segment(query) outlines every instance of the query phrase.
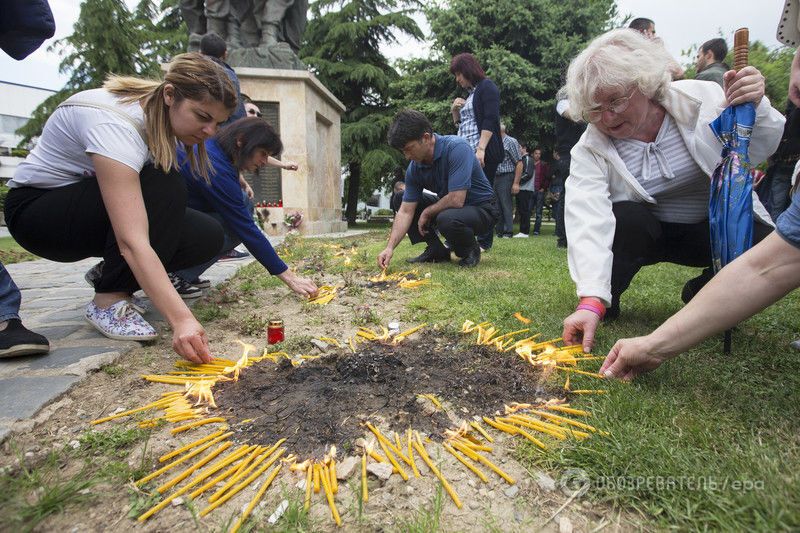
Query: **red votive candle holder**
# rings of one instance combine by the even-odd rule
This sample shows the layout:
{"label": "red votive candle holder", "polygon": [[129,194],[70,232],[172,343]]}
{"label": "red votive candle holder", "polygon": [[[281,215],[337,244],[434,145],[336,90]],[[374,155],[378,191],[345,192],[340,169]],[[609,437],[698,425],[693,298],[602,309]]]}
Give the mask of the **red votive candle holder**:
{"label": "red votive candle holder", "polygon": [[267,328],[267,343],[271,345],[279,343],[284,341],[284,325],[283,320],[277,319],[273,319],[269,321]]}

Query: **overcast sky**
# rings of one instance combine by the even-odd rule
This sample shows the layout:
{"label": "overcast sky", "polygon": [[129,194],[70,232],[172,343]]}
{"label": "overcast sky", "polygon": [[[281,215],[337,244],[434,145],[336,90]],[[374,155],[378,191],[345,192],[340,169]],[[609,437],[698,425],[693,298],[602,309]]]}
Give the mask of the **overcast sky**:
{"label": "overcast sky", "polygon": [[[731,46],[733,33],[738,27],[747,26],[750,30],[751,40],[759,40],[771,47],[780,45],[775,38],[776,27],[784,0],[673,0],[669,2],[658,0],[616,0],[620,15],[630,14],[634,17],[646,17],[655,20],[657,34],[663,39],[670,52],[684,64],[688,59],[681,57],[682,51],[722,34]],[[49,0],[56,22],[56,36],[22,62],[17,62],[4,54],[0,54],[0,80],[52,89],[60,89],[68,78],[58,73],[59,56],[54,52],[47,52],[47,48],[54,40],[72,34],[72,27],[79,15],[79,2],[75,0]],[[412,50],[414,55],[424,54],[428,47],[412,41],[403,40],[399,45],[387,50],[389,57],[400,57]],[[136,0],[126,0],[127,5],[135,5]]]}

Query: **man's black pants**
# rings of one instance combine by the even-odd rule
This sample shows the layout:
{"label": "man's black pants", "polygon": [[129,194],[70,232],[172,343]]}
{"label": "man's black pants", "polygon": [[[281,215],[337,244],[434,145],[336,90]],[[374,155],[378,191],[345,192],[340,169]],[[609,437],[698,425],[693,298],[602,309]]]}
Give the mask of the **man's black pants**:
{"label": "man's black pants", "polygon": [[[140,287],[119,249],[96,179],[87,178],[73,184],[53,189],[42,189],[27,187],[10,189],[5,206],[9,231],[19,244],[34,254],[57,262],[72,262],[91,257],[103,257],[104,263],[101,277],[95,288],[98,293],[117,292],[133,293]],[[183,176],[176,170],[167,173],[148,164],[140,173],[141,188],[148,219],[150,244],[169,273],[174,271],[203,263],[219,253],[223,244],[223,232],[219,222],[205,214],[186,207],[187,193]]]}
{"label": "man's black pants", "polygon": [[[629,286],[636,273],[644,266],[665,262],[694,267],[705,267],[704,271],[697,279],[697,291],[712,277],[710,232],[708,220],[693,224],[670,223],[659,221],[651,212],[645,204],[625,201],[613,204],[612,208],[616,221],[616,228],[612,247],[613,257],[611,283],[612,307],[618,309],[620,296]],[[756,220],[753,229],[753,244],[758,243],[772,231],[771,227]]]}
{"label": "man's black pants", "polygon": [[527,235],[530,233],[530,221],[533,209],[534,192],[527,190],[520,190],[516,196],[517,206],[517,212],[519,216],[519,232]]}
{"label": "man's black pants", "polygon": [[[429,246],[444,247],[436,233],[437,232],[442,235],[448,243],[455,254],[460,257],[465,257],[476,244],[476,235],[482,235],[493,228],[499,216],[499,210],[494,199],[479,206],[468,206],[446,209],[438,214],[425,236],[421,235],[418,228],[419,217],[424,209],[438,201],[437,197],[429,194],[424,194],[417,204],[413,219],[407,234],[412,244],[426,242]],[[396,193],[391,200],[392,209],[396,205],[399,210],[399,205],[402,201],[402,193]]]}

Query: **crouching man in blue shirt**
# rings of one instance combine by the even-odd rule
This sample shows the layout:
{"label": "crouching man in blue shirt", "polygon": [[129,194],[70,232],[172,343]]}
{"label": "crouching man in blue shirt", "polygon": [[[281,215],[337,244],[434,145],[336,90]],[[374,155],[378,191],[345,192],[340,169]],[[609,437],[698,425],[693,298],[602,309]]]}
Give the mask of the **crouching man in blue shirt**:
{"label": "crouching man in blue shirt", "polygon": [[[475,267],[480,260],[480,248],[474,236],[485,234],[495,223],[499,214],[493,190],[483,172],[474,152],[465,140],[460,137],[434,134],[429,120],[421,113],[413,109],[399,112],[388,130],[388,141],[391,146],[401,151],[410,162],[406,172],[406,185],[401,205],[395,217],[387,247],[378,255],[377,262],[382,269],[389,266],[394,250],[406,233],[413,245],[424,241],[427,245],[424,252],[409,262],[444,262],[450,260],[451,249],[460,259],[459,266]],[[437,197],[424,198],[423,188],[435,192]],[[446,248],[439,239],[437,232],[443,236],[452,248]]]}

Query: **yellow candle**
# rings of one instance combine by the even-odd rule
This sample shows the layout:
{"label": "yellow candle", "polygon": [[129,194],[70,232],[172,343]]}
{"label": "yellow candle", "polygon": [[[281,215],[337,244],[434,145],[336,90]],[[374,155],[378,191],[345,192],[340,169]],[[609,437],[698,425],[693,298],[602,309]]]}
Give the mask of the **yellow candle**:
{"label": "yellow candle", "polygon": [[172,435],[194,428],[211,423],[222,423],[226,422],[226,419],[222,417],[213,417],[204,419],[171,429]]}
{"label": "yellow candle", "polygon": [[[240,464],[234,464],[211,480],[195,490],[190,494],[190,498],[194,499],[204,492],[216,485],[216,484],[232,475],[240,469]],[[229,463],[229,464],[249,453],[258,446],[246,446],[236,458]]]}
{"label": "yellow candle", "polygon": [[279,464],[272,472],[264,482],[241,516],[233,526],[229,533],[236,533],[244,522],[249,516],[253,510],[282,468],[282,465]]}
{"label": "yellow candle", "polygon": [[250,463],[245,466],[243,464],[235,474],[220,488],[208,498],[209,503],[212,503],[219,499],[226,491],[246,477],[266,459],[266,457],[263,450],[257,449],[257,453]]}
{"label": "yellow candle", "polygon": [[481,451],[492,452],[494,448],[477,443],[464,436],[458,437],[464,444],[472,449],[477,451]]}
{"label": "yellow candle", "polygon": [[314,493],[320,493],[320,465],[316,462],[314,465],[313,477]]}
{"label": "yellow candle", "polygon": [[171,399],[162,399],[138,408],[125,411],[102,418],[91,421],[90,424],[95,425],[118,418],[128,416],[135,413],[168,405]]}
{"label": "yellow candle", "polygon": [[137,518],[140,522],[145,520],[168,505],[175,498],[187,492],[190,488],[208,477],[245,453],[248,448],[247,446],[242,446],[231,454],[209,467],[202,471],[185,486],[168,496],[158,504]]}
{"label": "yellow candle", "polygon": [[[204,516],[226,502],[251,483],[270,467],[273,461],[271,461],[261,466],[256,472],[255,472],[243,481],[231,489],[224,495],[213,503],[201,511],[199,515]],[[280,449],[275,459],[283,453],[283,449]],[[280,464],[277,468],[279,470],[281,466]]]}
{"label": "yellow candle", "polygon": [[567,407],[559,405],[546,405],[545,408],[551,410],[562,412],[578,416],[592,416],[590,412],[584,410]]}
{"label": "yellow candle", "polygon": [[232,442],[225,442],[215,450],[201,460],[156,489],[161,494],[162,494],[188,477],[196,470],[208,463],[227,449],[232,446]]}
{"label": "yellow candle", "polygon": [[477,431],[485,438],[487,442],[492,443],[494,442],[494,440],[485,430],[480,424],[474,421],[470,421],[470,426],[474,428]]}
{"label": "yellow candle", "polygon": [[383,448],[385,452],[387,447],[406,463],[410,465],[410,460],[404,455],[400,449],[399,449],[374,426],[371,423],[367,422],[366,425],[373,433],[376,437],[379,443],[385,445]]}
{"label": "yellow candle", "polygon": [[498,467],[487,458],[475,452],[467,453],[468,448],[464,447],[458,443],[453,443],[453,446],[467,455],[471,459],[475,460],[485,465],[510,484],[514,484],[515,480]]}
{"label": "yellow candle", "polygon": [[333,518],[338,526],[341,526],[342,522],[337,509],[335,503],[329,481],[330,472],[328,470],[327,466],[323,467],[322,478],[322,482],[324,489],[327,501],[329,505]]}
{"label": "yellow candle", "polygon": [[536,431],[550,435],[559,440],[566,440],[568,432],[562,428],[530,418],[517,415],[513,415],[508,418],[515,423],[527,427]]}
{"label": "yellow candle", "polygon": [[474,473],[484,482],[488,482],[488,478],[476,467],[470,463],[464,458],[448,444],[444,444],[443,447],[452,455],[465,466]]}
{"label": "yellow candle", "polygon": [[306,482],[304,504],[304,508],[307,512],[310,508],[311,498],[312,480],[314,468],[314,463],[310,463],[307,468],[306,473]]}
{"label": "yellow candle", "polygon": [[[266,450],[260,446],[256,446],[254,450],[248,458],[240,465],[238,470],[233,475],[229,481],[209,498],[209,502],[212,502],[219,498],[226,490],[246,476],[261,463],[272,455],[278,446],[287,439],[281,439]],[[268,464],[272,464],[278,457],[273,457]]]}
{"label": "yellow candle", "polygon": [[531,413],[536,414],[547,419],[581,428],[593,432],[598,431],[594,427],[588,424],[550,413],[545,412],[536,410],[532,410]]}
{"label": "yellow candle", "polygon": [[514,427],[495,420],[492,420],[486,417],[483,417],[484,422],[497,429],[512,435],[516,435],[518,429]]}
{"label": "yellow candle", "polygon": [[570,367],[554,366],[555,369],[568,372],[575,373],[580,375],[584,375],[598,378],[603,379],[606,377],[598,373],[589,372],[571,368]]}
{"label": "yellow candle", "polygon": [[365,453],[362,453],[361,464],[361,478],[362,498],[362,502],[366,503],[368,500],[368,495],[367,472],[367,457]]}
{"label": "yellow candle", "polygon": [[330,479],[331,489],[335,495],[338,491],[338,481],[336,475],[335,463],[335,459],[332,457],[329,465]]}
{"label": "yellow candle", "polygon": [[392,465],[397,471],[403,479],[404,481],[408,481],[409,477],[396,460],[388,448],[383,440],[379,438],[378,441],[379,445],[380,445],[389,461]]}
{"label": "yellow candle", "polygon": [[191,452],[185,456],[174,461],[146,476],[135,482],[138,487],[157,477],[178,465],[202,453],[216,443],[212,441]]}
{"label": "yellow candle", "polygon": [[428,467],[440,481],[445,489],[453,500],[456,505],[459,509],[463,506],[458,496],[439,470],[433,463],[425,450],[425,447],[415,442],[412,444]]}
{"label": "yellow candle", "polygon": [[[159,457],[159,462],[164,462],[184,452],[218,436],[223,434],[225,430],[219,430],[207,436],[192,442],[186,445],[166,454]],[[234,433],[230,432],[229,436]]]}
{"label": "yellow candle", "polygon": [[408,458],[410,459],[411,467],[415,477],[420,477],[420,473],[416,466],[413,455],[412,438],[412,433],[410,427],[407,432],[407,448]]}

